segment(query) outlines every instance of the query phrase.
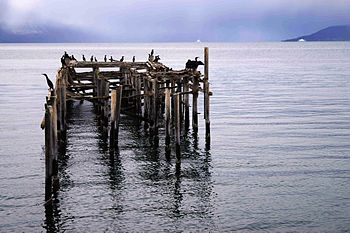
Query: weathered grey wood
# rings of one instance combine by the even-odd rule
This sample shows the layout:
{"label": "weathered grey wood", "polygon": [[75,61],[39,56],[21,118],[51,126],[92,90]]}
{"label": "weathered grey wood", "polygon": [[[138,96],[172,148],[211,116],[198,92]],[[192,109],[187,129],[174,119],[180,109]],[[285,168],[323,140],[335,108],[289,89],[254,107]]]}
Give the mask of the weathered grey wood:
{"label": "weathered grey wood", "polygon": [[153,124],[152,125],[153,127],[152,132],[154,139],[154,145],[157,146],[158,146],[159,142],[158,129],[158,125],[159,107],[159,92],[158,85],[156,77],[153,81],[152,79],[152,89],[153,94],[152,101],[153,99],[152,108],[152,120]]}
{"label": "weathered grey wood", "polygon": [[192,126],[194,131],[197,132],[198,128],[198,113],[197,109],[198,93],[198,77],[194,76],[196,77],[193,77],[192,92],[193,92],[192,99]]}
{"label": "weathered grey wood", "polygon": [[116,89],[112,91],[111,100],[111,120],[110,139],[110,149],[111,151],[118,147],[119,127],[120,114],[121,106],[122,93],[123,87],[119,85]]}
{"label": "weathered grey wood", "polygon": [[100,68],[115,67],[123,67],[130,68],[143,69],[147,69],[149,68],[146,64],[145,62],[118,62],[120,61],[112,62],[92,62],[76,61],[72,61],[67,65],[70,67],[79,68],[102,67]]}
{"label": "weathered grey wood", "polygon": [[176,108],[175,110],[176,114],[175,125],[175,130],[176,146],[175,150],[176,154],[176,163],[179,164],[181,163],[181,154],[180,147],[181,143],[180,130],[181,132],[180,125],[180,95],[177,95],[172,97],[175,98],[175,104]]}
{"label": "weathered grey wood", "polygon": [[204,52],[204,58],[205,62],[204,71],[204,117],[206,125],[206,145],[209,146],[210,144],[210,126],[209,107],[209,51],[208,47],[205,47]]}
{"label": "weathered grey wood", "polygon": [[170,156],[171,151],[170,140],[170,131],[171,133],[170,122],[171,122],[170,115],[171,111],[170,106],[170,89],[165,89],[165,131],[166,135],[165,140],[165,150],[167,158],[171,157]]}
{"label": "weathered grey wood", "polygon": [[53,160],[52,147],[53,137],[52,139],[53,133],[52,134],[53,129],[52,127],[53,127],[52,123],[53,119],[53,110],[52,106],[45,104],[45,156],[45,199],[46,201],[50,199],[52,194],[52,185],[53,165]]}

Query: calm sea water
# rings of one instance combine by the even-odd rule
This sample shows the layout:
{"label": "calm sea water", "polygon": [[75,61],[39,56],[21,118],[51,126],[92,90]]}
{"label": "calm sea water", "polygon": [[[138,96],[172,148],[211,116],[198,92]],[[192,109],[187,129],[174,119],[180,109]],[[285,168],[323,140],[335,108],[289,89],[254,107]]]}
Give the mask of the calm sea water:
{"label": "calm sea water", "polygon": [[[45,230],[64,232],[166,231],[298,231],[345,232],[350,230],[350,43],[234,43],[124,44],[0,44],[0,232],[40,232]],[[67,152],[60,165],[61,187],[55,200],[53,214],[44,211],[44,133],[40,128],[47,89],[42,73],[47,73],[53,81],[60,64],[59,57],[66,51],[80,58],[82,53],[89,57],[92,53],[101,61],[104,54],[112,55],[116,58],[124,55],[128,61],[135,54],[137,60],[146,60],[148,52],[153,48],[165,64],[176,69],[182,69],[188,58],[203,57],[203,46],[210,46],[210,75],[211,89],[214,94],[211,99],[211,120],[212,142],[210,150],[204,150],[204,121],[200,115],[200,125],[198,137],[189,132],[182,137],[183,155],[181,176],[175,174],[174,160],[166,162],[164,155],[164,133],[161,134],[159,150],[150,146],[144,130],[131,118],[122,115],[120,135],[120,150],[114,161],[109,158],[106,140],[99,129],[92,107],[88,102],[74,103],[69,121]],[[203,104],[200,96],[200,113]]]}

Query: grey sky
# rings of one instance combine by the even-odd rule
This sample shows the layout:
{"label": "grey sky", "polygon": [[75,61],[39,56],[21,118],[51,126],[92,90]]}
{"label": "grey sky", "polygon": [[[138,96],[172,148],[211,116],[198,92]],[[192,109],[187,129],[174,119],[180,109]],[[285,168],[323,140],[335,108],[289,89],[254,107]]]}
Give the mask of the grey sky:
{"label": "grey sky", "polygon": [[101,34],[110,40],[119,41],[192,41],[198,39],[205,41],[276,41],[313,32],[328,26],[344,24],[350,24],[350,0],[271,0],[267,1],[261,0],[250,0],[242,1],[232,0],[206,1],[194,0],[120,0],[116,1],[106,0],[97,0],[93,1],[79,0],[0,0],[0,23],[14,30],[35,30],[37,25],[61,24],[83,29],[92,33]]}

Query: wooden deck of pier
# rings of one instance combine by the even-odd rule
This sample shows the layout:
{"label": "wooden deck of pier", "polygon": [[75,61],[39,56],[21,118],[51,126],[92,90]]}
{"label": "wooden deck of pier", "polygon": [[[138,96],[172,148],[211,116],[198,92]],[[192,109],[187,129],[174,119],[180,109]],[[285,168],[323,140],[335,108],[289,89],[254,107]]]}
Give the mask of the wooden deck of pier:
{"label": "wooden deck of pier", "polygon": [[[161,63],[149,61],[145,62],[90,62],[65,59],[65,64],[58,71],[54,90],[50,91],[46,99],[45,110],[45,117],[41,126],[45,129],[46,193],[45,200],[50,200],[52,188],[58,183],[58,149],[65,147],[67,126],[67,101],[82,100],[92,101],[104,130],[109,136],[109,148],[112,153],[118,146],[118,138],[120,113],[132,115],[144,122],[144,129],[149,131],[151,143],[155,146],[159,146],[159,126],[165,127],[165,153],[167,158],[171,158],[171,132],[174,132],[175,144],[175,153],[177,169],[180,169],[181,159],[180,147],[181,143],[181,127],[190,128],[190,109],[192,105],[192,125],[194,132],[198,132],[198,117],[197,102],[199,93],[204,93],[204,116],[206,128],[205,136],[206,146],[210,148],[210,132],[209,99],[210,94],[208,69],[209,65],[209,52],[207,46],[204,50],[204,75],[195,69],[173,70]],[[75,68],[90,68],[88,72],[77,72]],[[113,71],[100,71],[100,68],[113,68]],[[192,95],[192,103],[189,102]]]}

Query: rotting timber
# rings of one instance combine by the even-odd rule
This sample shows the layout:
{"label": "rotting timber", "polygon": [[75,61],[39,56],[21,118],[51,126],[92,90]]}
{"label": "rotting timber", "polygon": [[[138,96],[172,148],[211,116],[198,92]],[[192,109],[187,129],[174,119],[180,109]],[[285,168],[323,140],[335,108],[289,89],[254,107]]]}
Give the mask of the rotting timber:
{"label": "rotting timber", "polygon": [[[45,129],[45,201],[50,202],[53,190],[58,184],[58,151],[65,148],[67,125],[66,119],[67,113],[67,103],[77,100],[93,102],[96,112],[99,117],[104,133],[109,134],[109,148],[111,155],[118,146],[118,137],[120,117],[121,113],[131,115],[144,122],[144,129],[149,131],[150,141],[156,148],[159,144],[158,127],[165,127],[165,155],[168,160],[171,156],[171,138],[175,138],[175,154],[177,172],[180,168],[181,160],[180,146],[181,142],[181,127],[189,128],[190,122],[190,105],[192,105],[192,127],[196,134],[198,130],[198,115],[197,102],[199,92],[204,94],[204,109],[206,147],[210,148],[209,96],[213,95],[209,90],[209,51],[207,46],[204,50],[204,75],[195,69],[173,70],[161,63],[150,60],[146,62],[97,62],[77,61],[66,58],[57,75],[54,90],[50,90],[45,102],[45,116],[41,126]],[[88,68],[93,70],[86,72],[77,72],[76,68]],[[100,71],[100,68],[108,68],[114,70]],[[190,104],[190,96],[192,96],[192,104]]]}

